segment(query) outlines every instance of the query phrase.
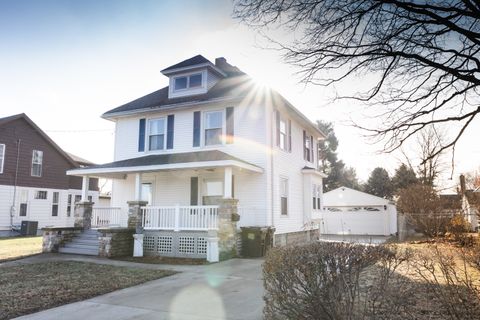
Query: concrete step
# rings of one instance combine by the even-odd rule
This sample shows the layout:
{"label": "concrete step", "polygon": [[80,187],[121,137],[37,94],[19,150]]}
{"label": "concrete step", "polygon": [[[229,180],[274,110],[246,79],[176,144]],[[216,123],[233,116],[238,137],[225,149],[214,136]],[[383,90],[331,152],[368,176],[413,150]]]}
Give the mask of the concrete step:
{"label": "concrete step", "polygon": [[97,256],[98,254],[98,249],[96,250],[75,248],[64,247],[60,247],[62,248],[59,248],[59,252],[62,253],[74,254],[87,255]]}
{"label": "concrete step", "polygon": [[98,239],[94,239],[76,238],[74,239],[70,243],[87,244],[97,246],[99,245],[99,243]]}
{"label": "concrete step", "polygon": [[90,245],[92,244],[88,244],[69,242],[71,243],[66,243],[64,246],[64,248],[74,248],[92,250],[97,250],[98,252],[98,244]]}
{"label": "concrete step", "polygon": [[77,236],[73,238],[73,240],[77,239],[88,240],[98,240],[98,236],[91,236],[87,235],[83,235],[81,236]]}

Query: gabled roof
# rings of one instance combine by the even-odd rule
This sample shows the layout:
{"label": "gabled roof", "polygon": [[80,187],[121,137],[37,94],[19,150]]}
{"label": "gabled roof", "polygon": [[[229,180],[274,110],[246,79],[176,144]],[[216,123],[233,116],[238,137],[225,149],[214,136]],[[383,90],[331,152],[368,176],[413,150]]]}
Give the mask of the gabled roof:
{"label": "gabled roof", "polygon": [[462,196],[459,194],[440,194],[439,196],[442,202],[442,207],[446,210],[462,210]]}
{"label": "gabled roof", "polygon": [[48,142],[53,147],[69,162],[75,167],[79,167],[81,163],[76,161],[68,154],[53,141],[50,137],[31,120],[24,112],[20,114],[14,115],[2,118],[0,118],[0,127],[15,120],[22,119],[24,120]]}
{"label": "gabled roof", "polygon": [[210,61],[201,55],[197,55],[193,57],[182,61],[166,68],[161,71],[162,73],[168,71],[181,68],[193,66],[206,63],[211,63]]}
{"label": "gabled roof", "polygon": [[465,195],[470,205],[478,207],[480,210],[480,192],[476,191],[466,191]]}
{"label": "gabled roof", "polygon": [[345,187],[340,187],[331,191],[324,193],[323,197],[324,201],[324,206],[381,206],[386,205],[391,203],[391,201],[383,198],[379,197],[363,192],[349,188]]}
{"label": "gabled roof", "polygon": [[[221,59],[221,63],[217,67],[223,71],[226,76],[222,78],[211,88],[205,94],[193,95],[175,98],[169,98],[169,88],[168,86],[105,112],[101,117],[108,119],[118,116],[154,111],[158,111],[185,108],[200,104],[211,103],[224,100],[231,100],[256,99],[255,102],[260,102],[269,101],[276,105],[281,105],[298,117],[310,125],[310,128],[314,130],[322,136],[325,137],[324,133],[302,113],[297,109],[280,94],[277,91],[258,86],[251,77],[232,65]],[[200,55],[193,57],[161,71],[177,69],[179,65],[186,66],[192,66],[194,62],[204,61],[204,59],[211,64],[207,59]]]}
{"label": "gabled roof", "polygon": [[87,166],[94,165],[94,163],[90,161],[80,157],[71,153],[67,152],[67,153],[69,157],[80,165]]}

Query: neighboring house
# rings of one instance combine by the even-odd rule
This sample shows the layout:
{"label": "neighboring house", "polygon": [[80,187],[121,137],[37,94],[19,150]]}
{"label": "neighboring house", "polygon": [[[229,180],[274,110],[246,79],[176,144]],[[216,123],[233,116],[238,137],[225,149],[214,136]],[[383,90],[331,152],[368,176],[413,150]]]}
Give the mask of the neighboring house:
{"label": "neighboring house", "polygon": [[159,217],[165,216],[178,205],[192,214],[218,202],[222,198],[238,198],[239,226],[269,226],[275,228],[276,243],[286,244],[288,234],[290,240],[303,238],[306,232],[304,227],[311,223],[312,213],[320,210],[323,204],[322,195],[322,174],[318,169],[317,142],[325,136],[315,125],[278,93],[255,83],[248,75],[230,64],[223,58],[218,58],[213,63],[200,55],[193,57],[162,70],[162,74],[170,78],[168,86],[106,112],[102,117],[115,123],[115,135],[114,162],[68,171],[70,175],[113,179],[111,205],[127,211],[127,201],[145,199]]}
{"label": "neighboring house", "polygon": [[440,198],[445,211],[453,215],[456,214],[463,214],[466,220],[471,226],[472,230],[478,230],[480,217],[480,190],[467,190],[466,185],[465,179],[464,175],[460,175],[460,187],[458,190],[457,194],[441,194]]}
{"label": "neighboring house", "polygon": [[392,201],[369,194],[345,187],[341,187],[324,194],[324,211],[315,216],[320,226],[320,235],[325,236],[335,235],[342,236],[347,236],[354,239],[360,236],[364,237],[377,236],[386,236],[395,235],[397,231],[397,214],[396,207]]}
{"label": "neighboring house", "polygon": [[[65,152],[23,113],[8,117],[0,118],[0,230],[7,230],[18,224],[23,220],[39,221],[39,228],[47,226],[73,226],[73,218],[74,204],[79,201],[82,190],[82,178],[65,175],[68,169],[79,168],[90,163],[84,160],[78,162]],[[97,179],[91,179],[88,196],[94,201],[98,201],[98,192]]]}

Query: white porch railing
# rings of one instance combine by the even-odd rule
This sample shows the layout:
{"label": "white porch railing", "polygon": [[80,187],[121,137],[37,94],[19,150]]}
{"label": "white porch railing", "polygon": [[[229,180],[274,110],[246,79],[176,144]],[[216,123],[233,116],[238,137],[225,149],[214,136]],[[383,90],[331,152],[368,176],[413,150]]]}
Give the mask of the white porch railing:
{"label": "white porch railing", "polygon": [[145,230],[171,230],[175,231],[186,230],[196,230],[201,231],[218,229],[218,206],[162,206],[160,207],[154,206],[141,207],[142,213],[142,225]]}
{"label": "white porch railing", "polygon": [[122,209],[118,207],[93,207],[92,211],[91,226],[92,228],[107,227],[126,227],[126,214],[125,217],[122,213]]}

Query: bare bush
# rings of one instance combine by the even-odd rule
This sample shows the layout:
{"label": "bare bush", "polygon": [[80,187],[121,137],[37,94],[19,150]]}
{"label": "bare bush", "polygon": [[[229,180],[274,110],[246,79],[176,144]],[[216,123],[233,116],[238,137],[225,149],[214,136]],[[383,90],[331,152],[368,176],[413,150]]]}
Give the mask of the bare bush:
{"label": "bare bush", "polygon": [[444,319],[453,319],[457,320],[466,319],[478,319],[480,312],[480,291],[478,286],[474,282],[470,274],[471,266],[467,257],[465,251],[461,251],[459,256],[444,252],[437,246],[433,246],[428,254],[424,252],[419,254],[415,259],[415,271],[426,283],[429,289],[441,303],[437,305],[445,315]]}
{"label": "bare bush", "polygon": [[[264,315],[266,319],[333,319],[337,320],[350,319],[383,319],[392,318],[380,316],[387,310],[391,316],[392,307],[399,309],[404,307],[408,300],[400,286],[395,291],[388,287],[396,269],[407,259],[408,255],[400,255],[396,249],[390,250],[385,247],[378,247],[336,243],[313,243],[304,246],[277,248],[269,253],[263,266],[264,285],[266,290]],[[366,274],[375,275],[366,278]],[[400,281],[395,281],[398,286]]]}

